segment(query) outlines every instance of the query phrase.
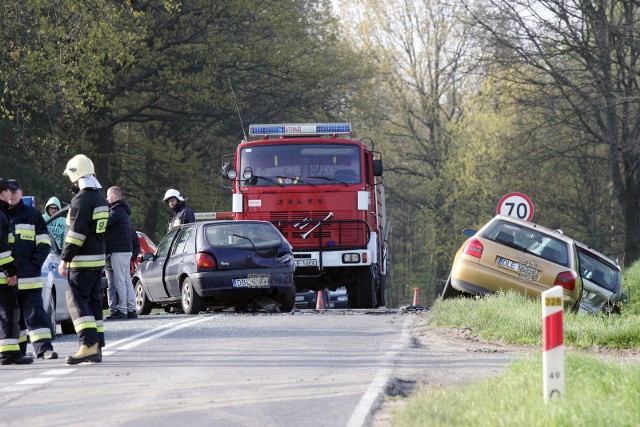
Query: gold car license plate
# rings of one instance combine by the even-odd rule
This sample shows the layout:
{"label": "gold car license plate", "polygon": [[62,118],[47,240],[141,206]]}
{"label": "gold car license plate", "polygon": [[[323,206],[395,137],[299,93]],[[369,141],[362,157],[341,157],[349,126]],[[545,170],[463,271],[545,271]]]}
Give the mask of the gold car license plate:
{"label": "gold car license plate", "polygon": [[233,287],[261,288],[268,287],[270,283],[268,274],[249,274],[247,278],[241,278],[233,279]]}
{"label": "gold car license plate", "polygon": [[497,263],[499,267],[505,268],[512,271],[518,272],[519,270],[519,263],[502,257],[498,257],[498,263]]}

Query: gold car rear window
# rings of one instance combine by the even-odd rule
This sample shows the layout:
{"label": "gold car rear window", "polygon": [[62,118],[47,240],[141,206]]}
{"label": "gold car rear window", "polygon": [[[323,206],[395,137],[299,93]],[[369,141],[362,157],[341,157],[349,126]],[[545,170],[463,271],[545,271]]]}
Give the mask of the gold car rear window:
{"label": "gold car rear window", "polygon": [[481,237],[521,250],[524,252],[535,255],[558,264],[569,267],[569,252],[567,243],[548,234],[515,223],[499,220],[482,232]]}

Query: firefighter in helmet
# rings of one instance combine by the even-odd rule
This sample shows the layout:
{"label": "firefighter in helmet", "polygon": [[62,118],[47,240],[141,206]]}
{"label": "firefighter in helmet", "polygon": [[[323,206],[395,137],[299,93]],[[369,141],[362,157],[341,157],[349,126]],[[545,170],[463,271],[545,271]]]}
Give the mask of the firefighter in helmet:
{"label": "firefighter in helmet", "polygon": [[103,322],[101,283],[106,258],[104,237],[109,213],[107,200],[100,190],[101,186],[95,176],[94,165],[87,156],[80,154],[69,160],[63,174],[69,177],[71,184],[71,192],[75,194],[71,202],[69,212],[67,216],[65,237],[58,272],[63,276],[68,272],[69,285],[66,296],[69,309],[79,341],[80,349],[74,354],[66,358],[66,364],[76,364],[84,362],[102,362],[101,348],[105,345]]}
{"label": "firefighter in helmet", "polygon": [[168,204],[167,205],[172,209],[173,215],[168,225],[168,230],[181,224],[191,223],[195,222],[195,216],[193,210],[186,205],[186,200],[177,189],[168,189],[163,198],[163,202]]}

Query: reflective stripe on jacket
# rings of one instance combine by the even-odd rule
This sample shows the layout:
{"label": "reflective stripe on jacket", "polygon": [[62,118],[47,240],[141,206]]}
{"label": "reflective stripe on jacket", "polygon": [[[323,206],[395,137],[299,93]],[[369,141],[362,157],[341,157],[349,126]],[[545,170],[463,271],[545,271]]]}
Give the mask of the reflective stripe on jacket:
{"label": "reflective stripe on jacket", "polygon": [[104,238],[109,214],[107,200],[97,188],[84,188],[72,199],[68,215],[67,214],[65,236],[61,259],[69,264],[69,269],[99,269],[105,267],[105,247]]}
{"label": "reflective stripe on jacket", "polygon": [[13,246],[13,256],[16,262],[18,277],[18,291],[42,289],[41,268],[50,251],[51,240],[45,223],[39,211],[34,207],[25,205],[21,200],[17,205],[9,209],[8,214],[12,225],[15,238]]}

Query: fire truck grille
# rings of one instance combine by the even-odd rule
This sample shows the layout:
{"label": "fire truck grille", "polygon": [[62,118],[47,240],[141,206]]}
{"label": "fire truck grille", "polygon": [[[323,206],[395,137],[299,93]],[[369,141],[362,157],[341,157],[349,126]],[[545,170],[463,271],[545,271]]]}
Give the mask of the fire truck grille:
{"label": "fire truck grille", "polygon": [[322,247],[327,249],[350,248],[363,248],[367,246],[370,236],[370,228],[366,222],[359,220],[340,220],[330,219],[321,221],[328,216],[328,212],[316,212],[307,214],[295,212],[293,213],[271,213],[270,218],[257,218],[271,221],[291,244],[297,249]]}

